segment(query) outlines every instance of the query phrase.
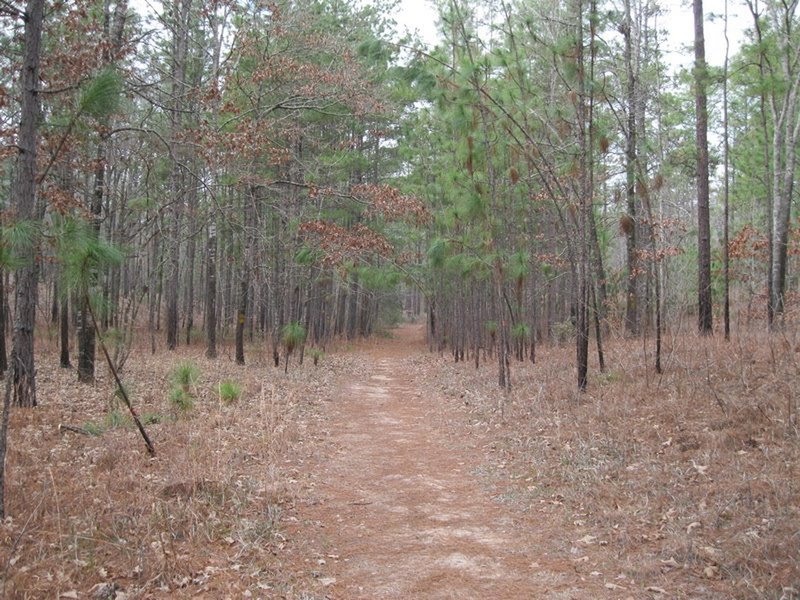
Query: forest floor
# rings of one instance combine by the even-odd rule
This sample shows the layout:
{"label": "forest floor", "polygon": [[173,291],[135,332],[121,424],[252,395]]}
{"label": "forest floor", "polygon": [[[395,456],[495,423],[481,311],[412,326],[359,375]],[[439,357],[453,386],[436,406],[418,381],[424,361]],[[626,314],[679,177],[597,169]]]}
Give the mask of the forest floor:
{"label": "forest floor", "polygon": [[[157,450],[151,458],[115,398],[109,375],[100,368],[96,386],[78,385],[73,371],[58,368],[53,338],[39,340],[39,408],[13,411],[9,435],[6,518],[0,527],[0,596],[11,598],[283,598],[300,600],[365,598],[800,598],[800,431],[797,414],[800,385],[800,340],[790,335],[700,339],[689,333],[667,337],[663,376],[647,368],[652,353],[642,340],[607,339],[605,373],[593,369],[588,393],[575,392],[572,346],[541,348],[535,364],[512,361],[513,391],[499,392],[492,358],[479,368],[427,350],[422,326],[406,325],[379,339],[331,348],[318,365],[290,363],[288,374],[273,367],[267,347],[249,347],[247,367],[235,366],[229,349],[212,362],[198,345],[153,355],[138,347],[125,368],[125,381]],[[181,361],[193,361],[200,377],[190,388],[194,407],[182,410],[170,403],[170,374]],[[220,398],[220,383],[229,379],[243,386],[241,399],[227,404]]]}

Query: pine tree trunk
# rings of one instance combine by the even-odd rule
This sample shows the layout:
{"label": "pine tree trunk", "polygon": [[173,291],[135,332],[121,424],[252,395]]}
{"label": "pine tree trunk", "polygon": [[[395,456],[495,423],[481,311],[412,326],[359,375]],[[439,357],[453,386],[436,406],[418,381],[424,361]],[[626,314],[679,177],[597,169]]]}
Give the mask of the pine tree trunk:
{"label": "pine tree trunk", "polygon": [[244,346],[244,333],[248,304],[248,294],[249,282],[245,273],[246,269],[243,265],[242,270],[242,274],[239,285],[239,297],[237,311],[235,335],[235,362],[240,365],[245,365]]}
{"label": "pine tree trunk", "polygon": [[160,236],[156,233],[153,238],[152,245],[152,251],[149,255],[150,269],[149,274],[148,297],[148,329],[150,337],[151,354],[155,354],[156,348],[157,312],[160,294],[158,289],[160,284],[160,274],[162,270],[161,262],[160,241]]}
{"label": "pine tree trunk", "polygon": [[194,230],[196,220],[194,206],[194,193],[190,193],[189,200],[190,205],[189,212],[189,224],[188,222],[189,235],[187,251],[187,260],[186,271],[187,275],[186,288],[186,303],[185,307],[186,325],[186,345],[189,346],[191,342],[191,335],[193,326],[194,306],[194,276],[195,260],[196,238]]}
{"label": "pine tree trunk", "polygon": [[59,322],[59,304],[58,299],[59,293],[58,280],[54,278],[52,289],[52,295],[50,301],[51,307],[50,324],[55,325]]}
{"label": "pine tree trunk", "polygon": [[172,150],[172,170],[171,174],[172,202],[170,213],[171,223],[169,234],[169,251],[166,293],[166,330],[167,348],[172,351],[177,347],[179,317],[178,312],[180,271],[181,225],[186,197],[187,175],[183,161],[187,160],[185,147],[179,140],[183,133],[184,121],[183,113],[185,109],[187,92],[186,64],[189,41],[189,28],[192,0],[174,0],[171,8],[172,12],[173,40],[172,73],[170,127]]}
{"label": "pine tree trunk", "polygon": [[244,349],[244,335],[248,312],[250,287],[253,268],[253,252],[255,232],[255,206],[257,195],[257,189],[250,189],[243,199],[242,215],[242,246],[243,250],[239,270],[239,291],[237,309],[235,336],[235,343],[236,363],[241,365],[245,364]]}
{"label": "pine tree trunk", "polygon": [[89,311],[88,300],[85,295],[81,302],[81,308],[79,317],[78,338],[78,380],[82,383],[93,384],[95,380],[95,332]]}
{"label": "pine tree trunk", "polygon": [[216,341],[217,325],[216,313],[217,293],[217,270],[216,261],[217,247],[216,224],[213,220],[209,226],[208,236],[206,248],[206,333],[207,342],[206,357],[214,359],[217,355]]}
{"label": "pine tree trunk", "polygon": [[[20,78],[22,96],[18,140],[17,168],[11,197],[16,199],[16,218],[21,221],[37,222],[38,218],[36,186],[36,163],[40,106],[38,90],[40,49],[45,0],[28,0],[25,12],[24,56]],[[15,294],[15,316],[12,340],[11,365],[13,373],[14,402],[19,406],[32,407],[37,405],[36,394],[34,352],[34,331],[38,294],[39,262],[36,258],[36,245],[32,245],[26,252],[24,266],[17,270]]]}
{"label": "pine tree trunk", "polygon": [[7,320],[6,301],[5,272],[0,268],[0,379],[4,378],[8,366],[7,357],[6,338]]}
{"label": "pine tree trunk", "polygon": [[[78,356],[79,354],[78,375],[79,382],[93,384],[95,380],[95,332],[93,323],[90,317],[86,314],[89,309],[86,298],[82,298],[81,302]],[[96,152],[93,193],[90,208],[94,233],[99,238],[101,222],[103,202],[106,192],[108,142],[107,133],[102,133]],[[110,30],[111,17],[108,4],[105,7],[104,34],[107,44],[104,54],[104,64],[113,64],[116,54],[122,45],[122,40],[127,2],[123,1],[117,4],[115,15],[114,32],[112,37]],[[104,316],[103,321],[107,321],[108,317]],[[106,118],[105,126],[109,126]]]}
{"label": "pine tree trunk", "polygon": [[728,33],[728,0],[724,0],[724,25],[725,53],[723,69],[723,152],[724,156],[723,169],[723,201],[724,205],[723,236],[723,273],[724,295],[723,316],[724,338],[730,341],[730,267],[729,244],[730,209],[730,146],[729,123],[729,103],[728,92],[730,43]]}
{"label": "pine tree trunk", "polygon": [[[592,217],[592,178],[593,172],[591,140],[591,128],[592,110],[591,99],[587,100],[587,88],[585,78],[583,7],[581,0],[578,1],[578,39],[581,46],[578,53],[578,86],[577,111],[579,145],[580,175],[578,229],[579,256],[576,307],[576,356],[578,389],[585,392],[588,382],[588,357],[590,324],[589,319],[591,272],[591,244],[590,224]],[[594,19],[594,4],[592,3],[590,21]]]}
{"label": "pine tree trunk", "polygon": [[69,304],[68,297],[64,296],[61,301],[60,320],[60,366],[63,368],[71,368],[70,354],[69,349]]}
{"label": "pine tree trunk", "polygon": [[695,43],[695,87],[697,175],[698,239],[698,329],[702,335],[712,334],[713,328],[711,281],[710,216],[709,205],[709,163],[707,133],[708,121],[706,88],[707,84],[707,71],[705,55],[703,0],[693,0]]}
{"label": "pine tree trunk", "polygon": [[626,236],[627,288],[626,299],[625,328],[628,333],[634,335],[638,333],[638,277],[636,227],[637,222],[636,199],[636,161],[637,157],[636,132],[636,85],[633,64],[633,25],[630,0],[625,0],[625,64],[627,77],[626,86],[627,127],[625,139],[626,145],[626,206],[627,214],[622,217],[621,227]]}

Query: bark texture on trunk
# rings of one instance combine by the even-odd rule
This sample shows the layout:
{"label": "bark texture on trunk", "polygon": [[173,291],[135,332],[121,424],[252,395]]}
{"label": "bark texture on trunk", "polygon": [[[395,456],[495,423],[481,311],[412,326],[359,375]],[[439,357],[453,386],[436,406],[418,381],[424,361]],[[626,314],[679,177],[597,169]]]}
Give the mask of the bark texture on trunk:
{"label": "bark texture on trunk", "polygon": [[698,330],[705,335],[712,333],[713,327],[712,304],[709,195],[709,163],[707,134],[708,122],[706,86],[707,86],[707,69],[705,56],[703,0],[693,0],[695,43],[695,87],[697,175],[698,246]]}
{"label": "bark texture on trunk", "polygon": [[[16,218],[20,221],[36,221],[38,216],[36,186],[36,166],[40,104],[37,86],[39,81],[39,62],[44,6],[44,0],[29,0],[25,13],[25,46],[21,77],[21,111],[18,141],[19,152],[12,196],[16,199]],[[39,264],[36,258],[37,244],[31,244],[27,250],[23,267],[18,270],[16,275],[15,306],[11,360],[13,379],[14,401],[17,405],[31,407],[36,405],[36,395],[34,353],[34,331],[38,294]]]}

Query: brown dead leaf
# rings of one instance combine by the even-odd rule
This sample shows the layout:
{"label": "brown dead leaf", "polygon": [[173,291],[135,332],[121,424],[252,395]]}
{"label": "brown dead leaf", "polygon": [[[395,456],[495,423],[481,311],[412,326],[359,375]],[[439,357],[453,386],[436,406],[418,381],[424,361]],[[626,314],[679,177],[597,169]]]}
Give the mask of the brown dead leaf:
{"label": "brown dead leaf", "polygon": [[691,523],[686,527],[686,531],[687,535],[692,533],[694,529],[702,526],[702,523],[698,521],[695,521]]}
{"label": "brown dead leaf", "polygon": [[605,583],[605,589],[616,590],[622,590],[626,589],[625,587],[611,582],[609,582]]}
{"label": "brown dead leaf", "polygon": [[661,560],[661,564],[665,567],[663,568],[672,569],[677,568],[680,566],[676,559],[673,557],[668,558],[670,559],[665,560]]}
{"label": "brown dead leaf", "polygon": [[717,579],[720,575],[720,571],[719,567],[715,566],[706,566],[703,572],[705,577],[709,579]]}
{"label": "brown dead leaf", "polygon": [[698,554],[699,554],[706,560],[714,564],[720,564],[722,556],[722,551],[721,549],[706,545],[701,547],[697,549]]}

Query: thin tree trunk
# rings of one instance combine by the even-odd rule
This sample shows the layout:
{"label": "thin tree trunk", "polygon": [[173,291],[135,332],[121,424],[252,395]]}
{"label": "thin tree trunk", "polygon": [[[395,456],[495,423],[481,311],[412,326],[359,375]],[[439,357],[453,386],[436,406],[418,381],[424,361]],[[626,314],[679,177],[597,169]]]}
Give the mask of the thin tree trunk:
{"label": "thin tree trunk", "polygon": [[[770,135],[767,116],[767,96],[766,86],[761,85],[759,99],[759,111],[760,123],[764,138],[763,149],[763,162],[766,202],[766,208],[768,259],[766,279],[767,283],[767,315],[768,327],[772,329],[774,318],[773,291],[773,281],[772,277],[774,258],[774,247],[773,212],[774,202],[772,182],[774,178],[773,173],[774,168],[770,151],[770,146],[768,142]],[[759,46],[763,48],[763,39],[759,16],[753,3],[747,0],[748,7],[753,18],[754,28]],[[765,81],[768,77],[766,66],[766,58],[763,50],[759,54],[759,75],[761,81]]]}
{"label": "thin tree trunk", "polygon": [[[770,327],[775,325],[775,319],[783,315],[785,308],[785,292],[787,275],[790,221],[796,173],[797,148],[800,137],[800,78],[797,71],[800,60],[800,47],[794,27],[796,23],[796,12],[799,4],[797,0],[786,2],[770,2],[765,5],[774,26],[774,38],[777,58],[773,63],[769,63],[772,82],[769,88],[769,104],[772,121],[772,197],[773,201],[772,226],[773,231],[770,299],[772,320]],[[760,41],[761,33],[757,17],[756,27]],[[756,18],[755,11],[751,5],[751,11]]]}
{"label": "thin tree trunk", "polygon": [[702,335],[712,334],[713,326],[711,283],[710,215],[709,212],[709,166],[707,133],[708,121],[706,88],[708,80],[705,53],[703,1],[693,0],[695,44],[695,71],[694,75],[695,87],[697,173],[698,246],[698,329]]}
{"label": "thin tree trunk", "polygon": [[730,45],[728,34],[728,0],[724,1],[724,24],[725,52],[723,76],[723,128],[724,150],[724,213],[723,236],[723,267],[724,289],[724,310],[723,315],[725,340],[730,340],[730,296],[729,243],[730,204],[729,199],[730,177],[729,173],[730,159],[728,104],[729,51]]}
{"label": "thin tree trunk", "polygon": [[[95,374],[96,334],[92,319],[86,314],[90,310],[88,294],[81,297],[78,360],[78,380],[83,383],[95,383]],[[90,209],[94,234],[99,237],[102,217],[103,201],[106,194],[108,139],[108,134],[103,132],[97,147],[94,185]],[[127,1],[117,3],[114,16],[114,30],[111,34],[111,16],[109,4],[105,4],[104,19],[104,34],[106,45],[103,60],[106,65],[113,64],[121,47],[127,7]],[[103,123],[108,129],[109,121],[107,117]]]}
{"label": "thin tree trunk", "polygon": [[148,317],[148,329],[150,337],[151,354],[155,354],[156,348],[157,312],[160,299],[160,292],[159,288],[161,279],[160,275],[162,270],[161,262],[160,241],[160,236],[156,233],[152,241],[153,246],[151,254],[148,292],[149,296]]}
{"label": "thin tree trunk", "polygon": [[196,192],[189,194],[189,218],[188,222],[189,234],[187,253],[187,260],[186,271],[187,275],[186,288],[186,304],[185,308],[186,322],[186,345],[189,346],[191,342],[191,335],[193,326],[194,306],[194,277],[195,259],[196,239],[194,230],[196,221],[195,209],[194,205],[196,201]]}
{"label": "thin tree trunk", "polygon": [[216,224],[213,219],[209,226],[208,236],[206,248],[206,258],[207,262],[206,267],[206,333],[207,341],[206,356],[213,359],[217,357],[216,338],[217,323],[216,314],[217,288],[217,267],[216,262],[217,247]]}
{"label": "thin tree trunk", "polygon": [[626,236],[627,282],[625,328],[628,333],[634,335],[638,333],[638,274],[636,228],[637,219],[636,208],[636,161],[637,157],[636,122],[636,83],[633,65],[633,25],[630,0],[625,0],[625,63],[627,76],[626,87],[627,121],[626,140],[626,206],[627,214],[622,217],[621,226]]}
{"label": "thin tree trunk", "polygon": [[246,275],[246,267],[242,265],[242,273],[239,284],[239,295],[237,311],[235,335],[235,362],[240,365],[245,365],[244,346],[244,333],[248,304],[248,294],[249,282]]}
{"label": "thin tree trunk", "polygon": [[[591,93],[587,96],[587,86],[585,81],[583,7],[582,1],[579,0],[577,13],[578,21],[578,39],[581,46],[578,53],[578,82],[577,113],[579,138],[580,166],[578,233],[579,241],[578,280],[576,304],[576,353],[578,390],[585,391],[588,381],[589,316],[591,276],[590,269],[591,248],[590,229],[591,225],[593,200],[593,182],[592,137],[591,127],[593,103]],[[590,11],[590,24],[592,43],[594,35],[595,4],[592,0]],[[592,49],[590,65],[590,79],[593,72],[594,53]]]}
{"label": "thin tree trunk", "polygon": [[245,365],[244,348],[244,335],[249,303],[250,280],[252,276],[252,262],[255,226],[255,214],[256,189],[250,189],[243,199],[242,222],[242,245],[243,249],[239,274],[239,292],[237,310],[235,337],[236,364]]}
{"label": "thin tree trunk", "polygon": [[6,308],[7,304],[6,297],[5,279],[6,275],[4,270],[0,269],[0,380],[4,377],[8,367],[6,342],[7,314]]}
{"label": "thin tree trunk", "polygon": [[70,354],[69,349],[69,301],[66,295],[61,299],[60,322],[60,366],[63,368],[71,368]]}
{"label": "thin tree trunk", "polygon": [[172,109],[170,115],[171,140],[173,161],[171,174],[172,204],[170,213],[171,221],[169,244],[168,273],[166,291],[166,328],[167,348],[172,351],[178,346],[178,311],[180,271],[181,229],[187,182],[187,175],[182,161],[186,160],[184,145],[178,141],[183,132],[185,100],[187,94],[186,83],[186,67],[189,38],[189,26],[192,0],[174,0],[172,5],[173,45],[172,70]]}

